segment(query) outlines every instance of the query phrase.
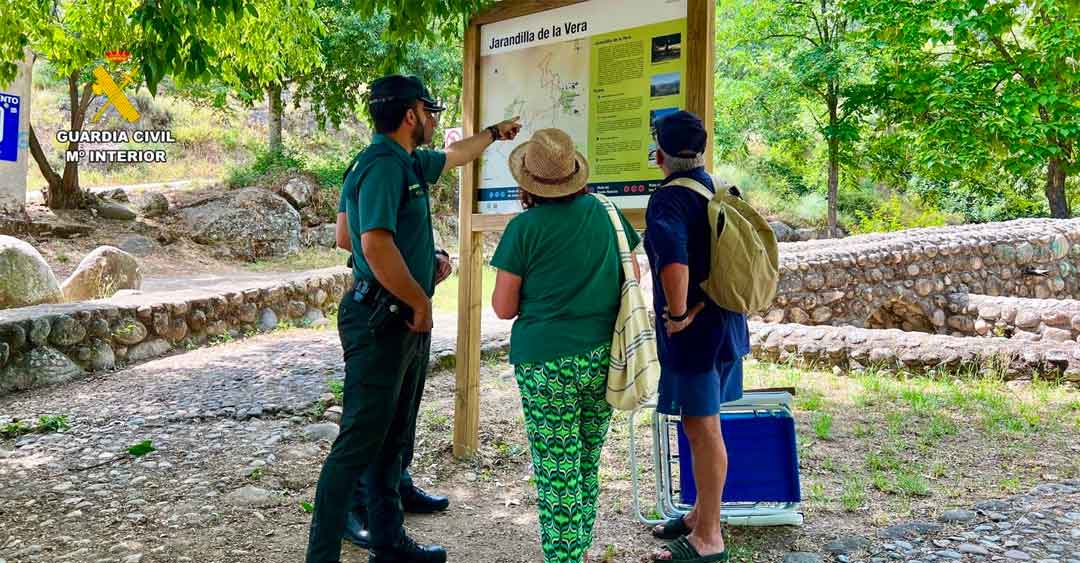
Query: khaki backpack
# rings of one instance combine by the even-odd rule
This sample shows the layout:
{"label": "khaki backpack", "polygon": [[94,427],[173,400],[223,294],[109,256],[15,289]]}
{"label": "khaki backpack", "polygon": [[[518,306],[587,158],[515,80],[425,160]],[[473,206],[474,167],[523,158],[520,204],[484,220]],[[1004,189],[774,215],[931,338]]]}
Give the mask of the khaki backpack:
{"label": "khaki backpack", "polygon": [[778,246],[774,232],[761,215],[742,199],[722,187],[722,182],[714,181],[717,188],[715,195],[700,183],[689,178],[678,178],[663,187],[676,186],[687,188],[708,199],[708,215],[712,240],[709,276],[701,285],[706,295],[722,308],[738,313],[751,314],[767,309],[771,304],[776,294],[779,275]]}

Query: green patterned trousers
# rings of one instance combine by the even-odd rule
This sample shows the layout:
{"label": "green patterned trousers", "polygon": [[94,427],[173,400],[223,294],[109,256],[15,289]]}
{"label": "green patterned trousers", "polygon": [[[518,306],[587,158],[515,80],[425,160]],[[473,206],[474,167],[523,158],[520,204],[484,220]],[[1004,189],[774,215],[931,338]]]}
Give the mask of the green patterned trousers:
{"label": "green patterned trousers", "polygon": [[523,363],[515,366],[515,374],[521,393],[538,495],[539,522],[545,563],[579,563],[592,544],[592,530],[596,517],[599,488],[598,472],[600,458],[613,410],[605,400],[606,384],[611,346],[604,345],[590,352],[540,363]]}

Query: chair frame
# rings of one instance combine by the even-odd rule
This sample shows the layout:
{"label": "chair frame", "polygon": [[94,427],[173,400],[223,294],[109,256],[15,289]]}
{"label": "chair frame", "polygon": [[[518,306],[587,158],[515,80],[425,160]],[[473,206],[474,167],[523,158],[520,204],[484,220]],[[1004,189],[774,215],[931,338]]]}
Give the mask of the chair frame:
{"label": "chair frame", "polygon": [[[656,403],[648,403],[630,412],[628,424],[629,445],[629,456],[632,480],[633,508],[637,521],[650,526],[663,523],[667,520],[688,513],[693,507],[676,501],[674,482],[672,478],[672,465],[678,461],[678,454],[673,454],[671,433],[680,418],[662,414],[655,411]],[[804,521],[799,502],[733,502],[722,504],[721,517],[724,523],[735,526],[776,526],[785,525],[800,526]],[[655,475],[656,512],[661,515],[661,519],[651,518],[644,513],[641,498],[641,484],[638,470],[635,423],[640,413],[653,409],[652,422],[652,439],[653,459],[657,464]],[[793,396],[785,391],[747,391],[742,399],[724,404],[721,408],[721,414],[727,413],[750,412],[755,414],[774,415],[779,411],[793,416]]]}

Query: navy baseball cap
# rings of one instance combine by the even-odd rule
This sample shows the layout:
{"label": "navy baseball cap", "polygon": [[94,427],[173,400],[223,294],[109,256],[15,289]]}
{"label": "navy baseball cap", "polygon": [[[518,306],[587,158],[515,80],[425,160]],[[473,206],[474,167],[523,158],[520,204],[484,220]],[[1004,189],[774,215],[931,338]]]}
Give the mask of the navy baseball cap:
{"label": "navy baseball cap", "polygon": [[707,132],[702,121],[695,114],[685,111],[679,111],[657,120],[655,126],[657,142],[660,148],[665,154],[675,157],[695,157],[705,152],[707,140]]}
{"label": "navy baseball cap", "polygon": [[422,102],[426,110],[435,113],[444,111],[446,107],[435,100],[420,78],[415,76],[389,75],[375,80],[370,87],[370,93],[369,104],[376,104],[399,100],[410,102],[418,100]]}

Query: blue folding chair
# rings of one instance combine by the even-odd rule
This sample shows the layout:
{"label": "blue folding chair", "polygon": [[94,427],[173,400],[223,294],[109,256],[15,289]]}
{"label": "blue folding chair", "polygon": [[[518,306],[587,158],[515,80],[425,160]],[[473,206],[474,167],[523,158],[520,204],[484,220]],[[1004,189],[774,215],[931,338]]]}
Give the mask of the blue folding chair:
{"label": "blue folding chair", "polygon": [[[797,446],[791,394],[785,391],[747,391],[741,400],[724,404],[721,410],[721,423],[729,460],[729,467],[723,495],[722,518],[727,525],[756,526],[802,525],[804,516],[798,511],[801,500]],[[693,477],[690,449],[679,419],[655,412],[655,404],[649,404],[632,411],[629,418],[630,459],[634,508],[638,520],[647,525],[655,525],[690,511],[697,495]],[[643,513],[635,434],[635,422],[639,413],[652,408],[652,444],[655,473],[656,516]],[[676,462],[678,466],[678,489],[673,476]],[[673,440],[677,445],[677,451],[672,451]]]}

